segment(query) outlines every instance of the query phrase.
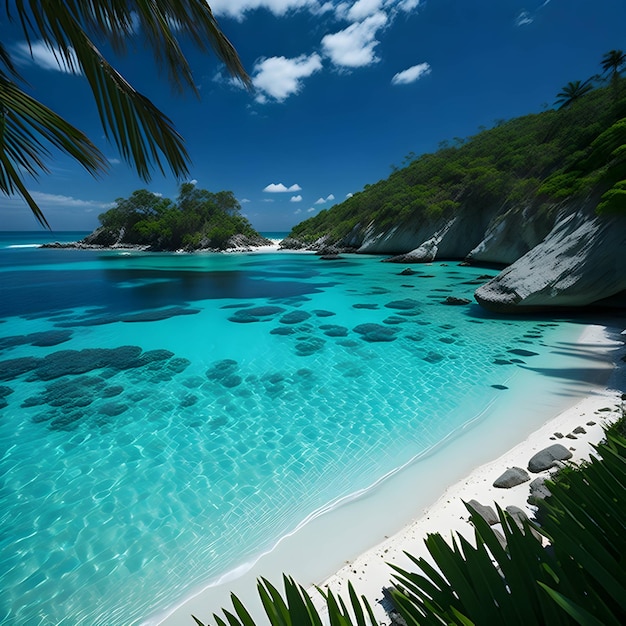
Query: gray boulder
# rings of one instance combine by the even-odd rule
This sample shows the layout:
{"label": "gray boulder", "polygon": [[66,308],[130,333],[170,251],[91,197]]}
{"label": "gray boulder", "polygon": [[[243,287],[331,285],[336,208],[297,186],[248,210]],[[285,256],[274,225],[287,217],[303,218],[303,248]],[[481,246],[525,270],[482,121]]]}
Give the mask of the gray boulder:
{"label": "gray boulder", "polygon": [[486,309],[500,313],[530,311],[551,307],[579,307],[594,304],[623,305],[626,289],[626,274],[622,271],[626,261],[626,217],[622,215],[596,216],[590,208],[596,204],[590,201],[590,205],[582,207],[576,212],[564,211],[552,230],[544,240],[490,281],[475,292],[475,299]]}
{"label": "gray boulder", "polygon": [[453,296],[448,296],[443,302],[443,304],[455,306],[462,305],[470,304],[470,300],[466,298],[457,297]]}
{"label": "gray boulder", "polygon": [[550,496],[551,492],[545,484],[546,478],[540,477],[533,480],[530,484],[530,494],[528,500],[529,504],[536,504],[538,501]]}
{"label": "gray boulder", "polygon": [[[523,510],[516,506],[511,505],[506,507],[506,511],[512,518],[518,527],[522,530],[524,529],[524,523],[529,521],[527,514]],[[541,540],[541,535],[535,529],[531,528],[531,533],[536,539]]]}
{"label": "gray boulder", "polygon": [[485,505],[480,504],[477,500],[471,499],[467,504],[473,508],[479,516],[480,515],[489,525],[493,525],[499,523],[499,519],[494,510],[491,506]]}
{"label": "gray boulder", "polygon": [[503,534],[496,528],[492,528],[492,530],[501,547],[506,550],[507,544],[506,540]]}
{"label": "gray boulder", "polygon": [[523,483],[529,481],[530,477],[524,469],[517,467],[513,467],[508,469],[493,482],[493,486],[497,488],[503,488],[508,489]]}
{"label": "gray boulder", "polygon": [[551,468],[555,466],[557,461],[561,461],[569,459],[572,457],[572,453],[561,444],[554,444],[538,452],[529,460],[528,469],[530,472],[537,473]]}

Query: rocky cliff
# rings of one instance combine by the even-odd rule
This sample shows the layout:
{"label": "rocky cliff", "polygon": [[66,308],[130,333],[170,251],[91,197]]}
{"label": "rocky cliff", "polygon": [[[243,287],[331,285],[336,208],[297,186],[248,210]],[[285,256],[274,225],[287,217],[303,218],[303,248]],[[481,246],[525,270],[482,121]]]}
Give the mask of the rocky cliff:
{"label": "rocky cliff", "polygon": [[576,212],[563,215],[543,240],[509,266],[496,277],[476,290],[475,297],[480,304],[491,311],[509,313],[541,310],[547,308],[595,306],[626,306],[626,216],[600,217],[592,214],[587,210],[581,209]]}
{"label": "rocky cliff", "polygon": [[[607,306],[626,306],[626,215],[599,216],[594,212],[598,199],[591,197],[573,204],[553,205],[549,210],[537,211],[535,207],[523,203],[512,208],[492,207],[482,210],[461,210],[453,217],[415,225],[403,224],[379,229],[374,222],[364,227],[357,225],[348,236],[336,241],[327,236],[306,247],[319,250],[348,251],[367,254],[391,254],[385,261],[405,264],[455,259],[477,264],[493,264],[507,266],[499,275],[476,291],[475,298],[485,308],[498,313],[527,312],[545,309],[580,307],[592,305]],[[302,243],[291,240],[284,247],[303,247]]]}
{"label": "rocky cliff", "polygon": [[476,299],[484,307],[501,312],[600,305],[626,301],[626,89],[626,78],[610,86],[600,85],[567,106],[509,120],[452,145],[445,144],[436,152],[423,154],[385,178],[358,191],[336,205],[294,226],[285,248],[293,242],[315,249],[389,255],[391,261],[402,263],[456,260],[507,267],[500,275],[476,291]]}

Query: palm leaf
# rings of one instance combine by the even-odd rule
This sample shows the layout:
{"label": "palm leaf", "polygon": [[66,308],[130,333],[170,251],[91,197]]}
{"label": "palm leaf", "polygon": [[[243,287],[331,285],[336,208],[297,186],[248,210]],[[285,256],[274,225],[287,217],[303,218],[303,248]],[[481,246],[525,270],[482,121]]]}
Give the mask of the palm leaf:
{"label": "palm leaf", "polygon": [[580,606],[570,600],[563,595],[540,582],[538,583],[560,607],[580,624],[583,626],[606,626],[605,622],[599,620]]}
{"label": "palm leaf", "polygon": [[81,131],[77,129],[47,107],[27,94],[0,72],[0,190],[7,195],[18,194],[22,196],[39,222],[45,226],[50,227],[42,212],[25,187],[22,177],[22,172],[36,178],[40,172],[47,172],[45,161],[50,155],[49,145],[76,159],[92,176],[107,169],[107,163],[102,154]]}
{"label": "palm leaf", "polygon": [[[41,40],[68,71],[83,75],[90,86],[106,137],[116,145],[122,156],[144,180],[150,181],[152,166],[164,173],[166,165],[178,179],[188,174],[189,155],[171,120],[146,97],[134,89],[104,57],[95,42],[109,43],[120,54],[139,39],[151,49],[158,66],[166,70],[170,84],[178,90],[188,88],[197,93],[191,70],[179,43],[187,38],[200,50],[212,49],[225,64],[229,72],[250,88],[251,82],[234,48],[222,32],[205,0],[46,0],[15,0],[4,5],[9,20],[18,22],[29,45]],[[48,224],[20,178],[21,169],[32,175],[47,171],[42,160],[49,155],[36,135],[43,134],[45,139],[69,154],[91,173],[102,171],[106,163],[101,155],[87,139],[58,116],[42,115],[42,104],[37,111],[39,124],[7,130],[6,118],[16,106],[25,106],[24,92],[20,92],[20,101],[13,104],[12,99],[19,91],[14,84],[10,92],[4,88],[10,81],[0,72],[5,84],[1,88],[0,114],[2,118],[0,191],[22,195],[39,221]],[[7,51],[0,45],[0,61],[11,76],[20,79]],[[15,119],[9,119],[9,124],[16,124]]]}

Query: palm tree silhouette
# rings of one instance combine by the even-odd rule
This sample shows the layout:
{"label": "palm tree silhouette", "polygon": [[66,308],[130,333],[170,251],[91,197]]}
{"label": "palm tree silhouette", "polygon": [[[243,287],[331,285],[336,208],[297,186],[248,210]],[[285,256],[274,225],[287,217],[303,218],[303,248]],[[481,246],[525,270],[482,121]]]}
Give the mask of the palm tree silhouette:
{"label": "palm tree silhouette", "polygon": [[603,55],[601,65],[605,73],[611,72],[611,79],[614,80],[620,73],[622,66],[626,65],[626,54],[621,50],[611,50]]}
{"label": "palm tree silhouette", "polygon": [[556,104],[561,105],[557,108],[561,109],[570,106],[575,101],[593,89],[593,87],[590,80],[582,81],[578,80],[568,82],[557,95]]}
{"label": "palm tree silhouette", "polygon": [[[206,0],[162,0],[151,2],[92,0],[88,2],[69,0],[64,2],[38,2],[36,10],[29,8],[33,3],[6,3],[2,20],[13,23],[20,29],[32,53],[33,46],[41,41],[52,52],[61,66],[86,80],[93,95],[105,136],[116,146],[122,156],[144,180],[149,181],[154,166],[163,173],[166,167],[179,179],[188,173],[189,156],[171,120],[146,97],[134,89],[108,61],[95,43],[107,42],[115,52],[123,54],[134,32],[141,32],[146,46],[152,50],[158,69],[164,69],[169,83],[177,90],[189,89],[197,95],[198,91],[188,62],[180,43],[189,41],[200,51],[212,50],[232,74],[250,88],[251,82],[231,44],[220,29]],[[25,186],[24,177],[48,172],[45,162],[54,148],[71,157],[94,176],[107,170],[107,159],[86,135],[27,92],[28,86],[13,62],[7,48],[0,43],[0,194],[21,196],[42,225],[49,227],[47,220]]]}

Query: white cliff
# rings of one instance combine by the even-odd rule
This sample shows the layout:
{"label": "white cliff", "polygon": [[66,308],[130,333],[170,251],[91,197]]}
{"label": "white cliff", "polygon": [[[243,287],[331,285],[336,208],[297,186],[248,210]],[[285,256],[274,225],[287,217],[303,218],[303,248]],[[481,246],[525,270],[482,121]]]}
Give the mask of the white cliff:
{"label": "white cliff", "polygon": [[522,312],[545,308],[578,307],[596,304],[604,304],[607,299],[623,299],[626,292],[626,216],[597,216],[582,208],[575,213],[568,213],[559,219],[547,237],[490,281],[476,290],[475,298],[483,307],[496,312]]}

